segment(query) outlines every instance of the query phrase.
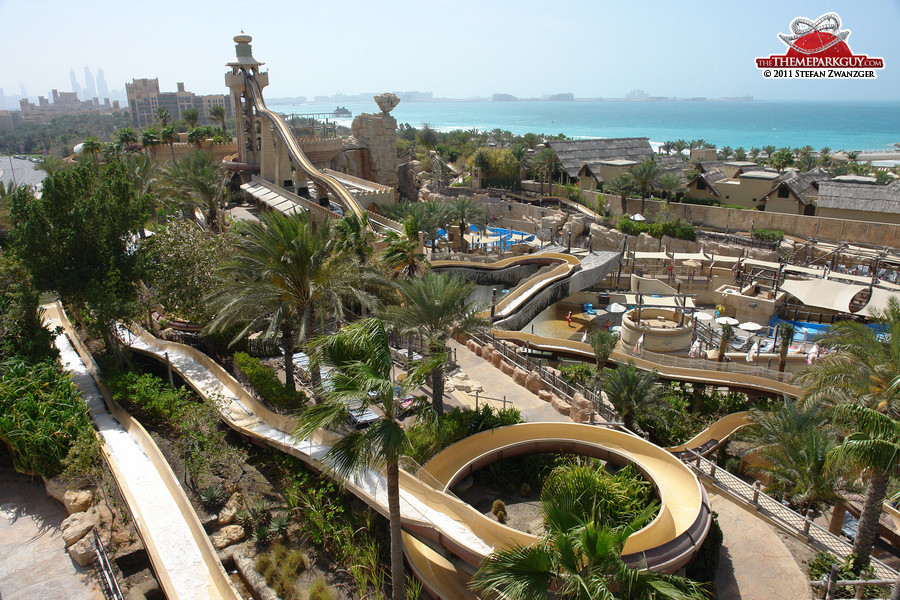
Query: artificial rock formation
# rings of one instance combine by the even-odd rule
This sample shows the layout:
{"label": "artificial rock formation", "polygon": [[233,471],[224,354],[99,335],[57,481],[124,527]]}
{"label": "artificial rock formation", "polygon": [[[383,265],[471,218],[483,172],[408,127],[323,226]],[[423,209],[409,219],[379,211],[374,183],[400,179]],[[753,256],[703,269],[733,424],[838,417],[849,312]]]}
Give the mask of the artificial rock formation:
{"label": "artificial rock formation", "polygon": [[399,102],[399,98],[392,94],[380,94],[374,98],[382,110],[380,114],[363,113],[354,118],[351,127],[351,132],[358,145],[366,149],[368,155],[362,164],[348,171],[352,174],[378,183],[396,188],[399,182],[397,168],[397,121],[389,113]]}

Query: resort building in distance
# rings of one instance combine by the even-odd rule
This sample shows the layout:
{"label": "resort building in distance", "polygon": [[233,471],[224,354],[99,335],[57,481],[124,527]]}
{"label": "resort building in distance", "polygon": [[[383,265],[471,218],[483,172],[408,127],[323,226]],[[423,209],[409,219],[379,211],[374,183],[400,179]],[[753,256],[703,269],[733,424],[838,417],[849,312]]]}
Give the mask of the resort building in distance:
{"label": "resort building in distance", "polygon": [[37,123],[41,124],[50,123],[52,119],[63,114],[92,113],[109,114],[120,110],[119,101],[110,102],[110,98],[104,98],[102,103],[97,96],[89,100],[79,100],[77,92],[62,92],[52,89],[52,98],[40,96],[36,105],[26,98],[20,99],[20,120],[25,123]]}
{"label": "resort building in distance", "polygon": [[232,106],[228,96],[224,94],[198,95],[185,89],[184,83],[177,83],[177,92],[160,92],[158,78],[133,79],[131,83],[125,83],[129,109],[134,127],[142,128],[154,124],[157,120],[156,114],[158,108],[165,108],[173,120],[182,119],[182,113],[187,109],[193,109],[198,112],[201,122],[210,122],[209,115],[210,109],[214,106],[225,106],[227,120],[233,118]]}

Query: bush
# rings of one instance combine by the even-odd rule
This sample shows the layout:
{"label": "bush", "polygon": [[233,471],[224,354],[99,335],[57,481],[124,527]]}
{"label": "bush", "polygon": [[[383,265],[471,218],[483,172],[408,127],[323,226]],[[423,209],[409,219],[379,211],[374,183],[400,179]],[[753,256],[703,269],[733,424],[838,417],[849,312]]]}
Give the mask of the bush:
{"label": "bush", "polygon": [[531,486],[527,483],[523,483],[521,487],[520,488],[520,494],[523,498],[527,498],[531,493]]}
{"label": "bush", "polygon": [[686,566],[686,577],[702,583],[713,582],[716,578],[719,562],[720,549],[724,539],[723,533],[717,519],[717,513],[713,512],[711,516],[711,525],[707,536],[690,563]]}
{"label": "bush", "polygon": [[779,242],[783,240],[785,235],[782,230],[762,229],[754,229],[752,233],[752,238],[764,241]]}
{"label": "bush", "polygon": [[505,503],[499,499],[495,499],[492,504],[492,514],[497,515],[502,511],[505,511]]}
{"label": "bush", "polygon": [[151,374],[141,374],[134,372],[127,372],[107,377],[106,382],[115,400],[158,425],[171,423],[176,424],[182,421],[186,408],[191,402],[191,394],[187,388],[174,388],[170,386],[161,379]]}
{"label": "bush", "polygon": [[323,579],[320,578],[315,580],[308,590],[309,600],[334,600],[335,597],[333,592]]}
{"label": "bush", "polygon": [[437,422],[416,422],[408,431],[411,448],[408,455],[422,465],[443,449],[468,436],[498,427],[522,423],[521,415],[516,408],[497,409],[484,405],[478,411],[457,408],[447,413]]}
{"label": "bush", "polygon": [[507,514],[505,510],[501,510],[496,513],[496,515],[497,521],[502,524],[505,524],[507,520]]}
{"label": "bush", "polygon": [[692,241],[696,241],[696,233],[693,226],[679,218],[652,223],[634,221],[627,216],[623,215],[617,222],[616,227],[619,231],[628,235],[638,235],[645,232],[656,238],[661,238],[667,236]]}
{"label": "bush", "polygon": [[291,410],[299,408],[306,403],[306,396],[300,391],[293,392],[279,381],[273,369],[262,364],[260,360],[242,352],[236,352],[234,356],[234,364],[247,378],[263,399],[269,404],[282,410]]}
{"label": "bush", "polygon": [[[807,566],[808,577],[812,581],[827,579],[830,575],[832,564],[838,564],[838,580],[875,579],[875,572],[873,566],[867,566],[860,575],[853,572],[852,565],[856,555],[850,552],[843,562],[830,552],[818,552],[809,562]],[[888,596],[889,589],[881,589],[877,586],[870,585],[865,588],[862,598],[879,598]],[[841,598],[855,597],[856,587],[837,587],[836,597]]]}
{"label": "bush", "polygon": [[561,379],[566,382],[572,384],[588,385],[596,377],[597,373],[596,369],[588,365],[581,363],[581,364],[561,366],[559,370]]}
{"label": "bush", "polygon": [[276,544],[270,553],[260,554],[256,559],[255,568],[265,579],[267,584],[274,589],[278,596],[284,600],[299,600],[302,596],[301,592],[297,585],[297,580],[300,574],[308,568],[308,559],[305,553],[300,550],[289,550],[280,544]]}

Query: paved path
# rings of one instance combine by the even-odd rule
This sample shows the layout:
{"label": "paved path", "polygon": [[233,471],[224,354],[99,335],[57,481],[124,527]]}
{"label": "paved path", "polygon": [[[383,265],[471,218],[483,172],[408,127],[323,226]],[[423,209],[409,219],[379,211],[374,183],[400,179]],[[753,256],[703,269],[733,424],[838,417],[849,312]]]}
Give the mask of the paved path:
{"label": "paved path", "polygon": [[4,600],[103,600],[104,596],[98,586],[91,569],[80,567],[67,554],[59,526],[67,514],[61,505],[47,495],[40,479],[32,479],[5,469],[0,472],[0,597]]}
{"label": "paved path", "polygon": [[505,396],[508,403],[518,408],[525,420],[529,422],[571,422],[571,419],[555,411],[548,403],[543,401],[523,387],[516,384],[512,378],[471,352],[463,345],[451,340],[450,346],[456,350],[457,356],[457,362],[461,370],[483,386],[484,392],[480,395],[497,400],[490,401],[491,405],[498,407],[502,406],[502,400]]}
{"label": "paved path", "polygon": [[723,531],[724,539],[720,552],[720,563],[716,580],[717,596],[719,600],[804,600],[810,597],[807,578],[797,565],[790,552],[770,527],[761,520],[717,494],[710,493],[709,497],[712,510],[718,513],[719,523]]}
{"label": "paved path", "polygon": [[6,155],[0,155],[0,161],[2,161],[2,174],[0,178],[5,187],[14,182],[19,185],[39,185],[47,174],[43,171],[35,169],[36,164],[26,160],[17,159]]}

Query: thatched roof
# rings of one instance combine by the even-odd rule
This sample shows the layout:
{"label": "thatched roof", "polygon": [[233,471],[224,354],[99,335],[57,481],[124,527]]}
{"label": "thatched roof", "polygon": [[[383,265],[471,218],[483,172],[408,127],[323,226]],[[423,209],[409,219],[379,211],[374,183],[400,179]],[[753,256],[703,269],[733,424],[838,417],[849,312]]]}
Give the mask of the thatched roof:
{"label": "thatched roof", "polygon": [[721,195],[715,185],[718,182],[727,178],[722,170],[717,169],[699,174],[688,183],[688,187],[701,179],[705,182],[709,189],[714,195],[719,196]]}
{"label": "thatched roof", "polygon": [[807,202],[801,195],[815,195],[821,183],[832,180],[831,175],[819,166],[806,172],[790,171],[785,172],[780,181],[776,183],[773,187],[762,199],[763,201],[779,190],[782,186],[786,187],[797,201],[805,204]]}
{"label": "thatched roof", "polygon": [[649,142],[649,138],[616,138],[577,140],[548,141],[547,145],[554,150],[568,176],[573,178],[577,176],[583,165],[587,163],[616,159],[627,159],[639,162],[651,156],[653,152]]}
{"label": "thatched roof", "polygon": [[896,182],[886,186],[867,183],[851,183],[831,181],[820,182],[817,205],[821,208],[841,209],[880,213],[900,214],[900,183]]}
{"label": "thatched roof", "polygon": [[726,161],[717,160],[713,161],[698,161],[695,167],[700,173],[704,173],[709,172],[715,170],[721,170],[724,165]]}

